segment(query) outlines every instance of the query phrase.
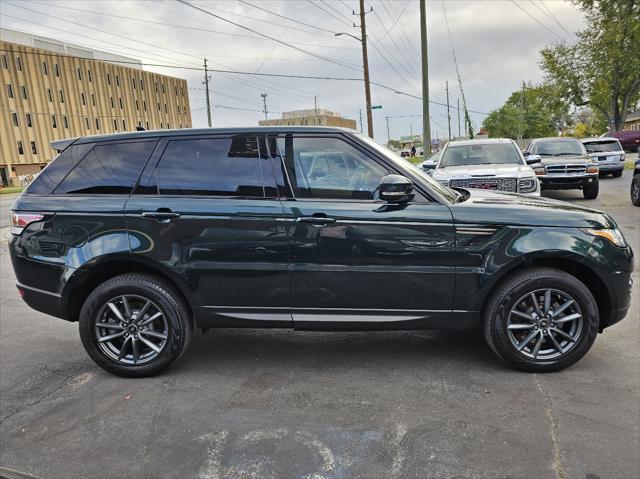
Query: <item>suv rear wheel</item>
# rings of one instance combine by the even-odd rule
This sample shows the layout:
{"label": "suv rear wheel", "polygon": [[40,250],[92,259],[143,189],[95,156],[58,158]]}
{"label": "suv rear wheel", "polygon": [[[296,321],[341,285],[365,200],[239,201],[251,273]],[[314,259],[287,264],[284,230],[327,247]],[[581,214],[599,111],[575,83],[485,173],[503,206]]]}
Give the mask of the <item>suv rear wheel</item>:
{"label": "suv rear wheel", "polygon": [[125,377],[144,377],[159,373],[175,362],[185,350],[190,340],[192,331],[191,318],[180,296],[173,288],[154,276],[143,274],[125,274],[110,279],[95,289],[88,297],[81,310],[79,325],[81,339],[87,353],[99,366],[111,373]]}
{"label": "suv rear wheel", "polygon": [[548,372],[559,371],[572,365],[584,356],[591,347],[597,335],[599,318],[596,302],[588,288],[576,278],[562,271],[550,268],[532,268],[511,276],[500,285],[491,297],[485,309],[484,326],[485,337],[492,350],[502,359],[516,369],[533,372]]}

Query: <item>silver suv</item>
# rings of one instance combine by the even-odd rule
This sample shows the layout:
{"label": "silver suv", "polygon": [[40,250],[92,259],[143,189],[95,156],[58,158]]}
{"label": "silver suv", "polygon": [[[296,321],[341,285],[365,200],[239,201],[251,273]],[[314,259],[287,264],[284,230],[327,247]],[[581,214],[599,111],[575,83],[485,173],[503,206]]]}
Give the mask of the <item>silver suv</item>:
{"label": "silver suv", "polygon": [[541,184],[542,190],[563,189],[581,189],[585,199],[596,199],[599,191],[599,164],[589,156],[583,144],[575,138],[552,137],[536,139],[531,141],[524,153],[526,162],[532,166]]}
{"label": "silver suv", "polygon": [[615,177],[619,177],[623,174],[625,159],[625,152],[618,139],[611,137],[602,137],[598,138],[586,138],[581,140],[591,158],[598,162],[601,177],[610,173]]}

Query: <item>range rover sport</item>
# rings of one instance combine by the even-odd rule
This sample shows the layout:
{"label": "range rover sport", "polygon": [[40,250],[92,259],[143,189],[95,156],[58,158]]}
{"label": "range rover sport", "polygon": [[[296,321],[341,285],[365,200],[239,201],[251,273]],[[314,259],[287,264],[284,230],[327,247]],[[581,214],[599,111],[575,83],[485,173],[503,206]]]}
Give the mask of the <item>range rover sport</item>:
{"label": "range rover sport", "polygon": [[158,373],[174,363],[186,348],[194,328],[241,327],[341,330],[479,328],[496,355],[516,369],[538,372],[556,371],[574,364],[589,350],[599,332],[623,319],[629,306],[633,254],[612,217],[602,212],[550,199],[490,191],[449,189],[360,133],[334,128],[283,127],[273,128],[163,130],[96,136],[54,142],[59,153],[13,204],[10,252],[20,294],[31,308],[79,324],[80,338],[89,356],[104,369],[120,376],[141,377]]}

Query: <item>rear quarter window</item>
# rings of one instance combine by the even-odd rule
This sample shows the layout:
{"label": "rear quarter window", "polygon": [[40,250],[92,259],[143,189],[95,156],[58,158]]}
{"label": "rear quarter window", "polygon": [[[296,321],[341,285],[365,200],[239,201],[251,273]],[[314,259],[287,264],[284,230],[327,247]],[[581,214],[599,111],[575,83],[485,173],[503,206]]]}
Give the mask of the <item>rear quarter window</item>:
{"label": "rear quarter window", "polygon": [[27,194],[47,195],[51,193],[65,177],[92,148],[94,144],[83,144],[81,145],[72,145],[68,147],[63,151],[42,170],[29,186],[26,191]]}
{"label": "rear quarter window", "polygon": [[54,194],[130,194],[138,179],[157,142],[158,141],[143,141],[116,143],[98,144],[91,149],[82,160],[66,177],[54,191]]}

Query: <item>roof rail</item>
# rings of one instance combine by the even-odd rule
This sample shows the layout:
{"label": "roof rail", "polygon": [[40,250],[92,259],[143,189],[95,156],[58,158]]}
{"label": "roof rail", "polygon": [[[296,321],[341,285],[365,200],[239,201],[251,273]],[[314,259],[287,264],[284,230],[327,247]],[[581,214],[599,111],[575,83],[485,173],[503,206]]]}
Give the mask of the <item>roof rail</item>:
{"label": "roof rail", "polygon": [[55,140],[50,142],[51,147],[59,153],[63,151],[75,141],[78,139],[76,138],[66,138],[68,139]]}

